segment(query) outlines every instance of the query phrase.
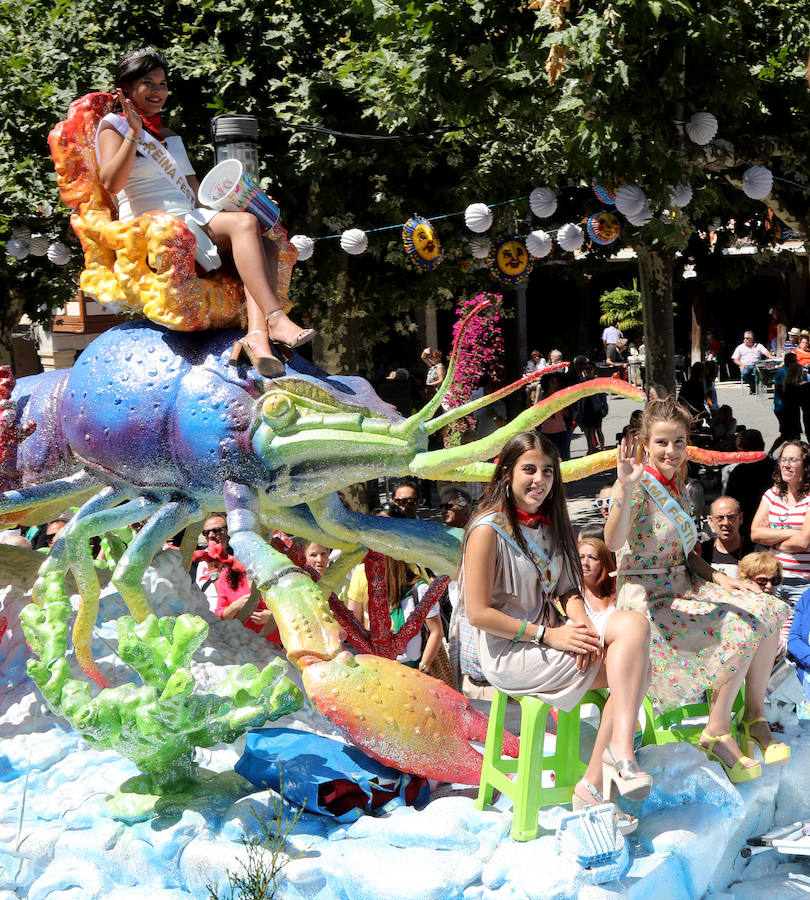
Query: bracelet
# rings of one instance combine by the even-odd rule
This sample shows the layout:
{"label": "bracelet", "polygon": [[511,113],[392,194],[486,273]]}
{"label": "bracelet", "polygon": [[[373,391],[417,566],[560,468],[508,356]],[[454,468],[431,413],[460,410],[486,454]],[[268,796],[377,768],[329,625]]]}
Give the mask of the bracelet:
{"label": "bracelet", "polygon": [[134,137],[132,137],[128,134],[125,134],[124,137],[127,140],[137,145],[140,142],[138,138]]}
{"label": "bracelet", "polygon": [[512,639],[513,643],[519,642],[523,636],[526,630],[528,622],[525,620],[523,620],[517,633]]}
{"label": "bracelet", "polygon": [[546,625],[539,625],[538,630],[534,636],[530,638],[531,642],[539,646],[543,644],[544,637],[546,630]]}

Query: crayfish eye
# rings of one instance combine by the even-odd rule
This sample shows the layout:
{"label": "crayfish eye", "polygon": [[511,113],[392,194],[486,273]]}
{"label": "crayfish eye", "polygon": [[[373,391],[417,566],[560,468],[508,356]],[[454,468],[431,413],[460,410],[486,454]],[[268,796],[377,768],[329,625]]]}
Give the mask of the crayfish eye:
{"label": "crayfish eye", "polygon": [[262,409],[262,416],[266,423],[275,428],[282,427],[288,424],[295,416],[295,408],[288,398],[282,394],[277,394],[269,397],[265,400]]}

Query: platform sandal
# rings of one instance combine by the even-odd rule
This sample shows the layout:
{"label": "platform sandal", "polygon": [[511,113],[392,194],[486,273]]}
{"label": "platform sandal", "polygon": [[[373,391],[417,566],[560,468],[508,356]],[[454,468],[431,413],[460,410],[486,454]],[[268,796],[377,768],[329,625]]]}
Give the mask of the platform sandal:
{"label": "platform sandal", "polygon": [[764,747],[761,741],[751,734],[750,730],[752,726],[758,723],[767,721],[763,716],[750,720],[743,719],[740,723],[739,729],[741,748],[749,757],[753,758],[753,745],[758,746],[763,756],[764,764],[778,766],[786,764],[791,758],[791,746],[772,738]]}
{"label": "platform sandal", "polygon": [[259,355],[247,341],[247,336],[254,333],[259,334],[266,334],[260,330],[248,331],[245,337],[236,341],[232,346],[230,356],[228,361],[230,365],[238,366],[244,355],[262,377],[272,378],[283,376],[286,372],[284,364],[273,356]]}
{"label": "platform sandal", "polygon": [[[611,801],[606,801],[598,790],[591,784],[581,779],[578,784],[582,785],[591,797],[593,801],[587,802],[575,793],[573,794],[571,803],[573,811],[578,811],[594,805],[600,805]],[[613,803],[615,812],[617,827],[621,834],[626,836],[635,832],[638,826],[638,819],[631,815],[622,811]]]}
{"label": "platform sandal", "polygon": [[[761,765],[745,755],[736,760],[734,764],[730,765],[722,760],[714,751],[714,747],[718,742],[733,737],[730,733],[717,736],[710,736],[705,731],[701,734],[699,746],[705,753],[709,760],[718,762],[725,772],[730,782],[734,784],[744,783],[759,778],[762,773]],[[702,743],[704,739],[709,743],[707,747]],[[746,763],[753,763],[753,765],[746,765]]]}
{"label": "platform sandal", "polygon": [[603,788],[607,790],[608,799],[613,800],[613,786],[615,785],[618,794],[629,800],[642,800],[647,797],[651,789],[653,781],[652,776],[640,769],[635,761],[628,759],[617,760],[608,746],[606,752],[611,760],[610,764],[603,761]]}
{"label": "platform sandal", "polygon": [[[282,341],[269,336],[269,339],[275,344],[288,350],[293,350],[302,346],[312,340],[317,333],[315,329],[300,329],[293,341],[289,342]],[[284,311],[280,308],[264,317],[269,326],[271,319],[278,315]]]}

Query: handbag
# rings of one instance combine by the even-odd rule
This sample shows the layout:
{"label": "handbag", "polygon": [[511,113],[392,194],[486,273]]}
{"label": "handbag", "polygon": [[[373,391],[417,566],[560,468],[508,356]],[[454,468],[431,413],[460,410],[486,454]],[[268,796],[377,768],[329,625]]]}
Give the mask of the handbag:
{"label": "handbag", "polygon": [[446,684],[454,690],[457,690],[457,686],[454,672],[450,660],[448,651],[447,640],[443,638],[438,652],[434,660],[427,668],[427,674],[436,679]]}

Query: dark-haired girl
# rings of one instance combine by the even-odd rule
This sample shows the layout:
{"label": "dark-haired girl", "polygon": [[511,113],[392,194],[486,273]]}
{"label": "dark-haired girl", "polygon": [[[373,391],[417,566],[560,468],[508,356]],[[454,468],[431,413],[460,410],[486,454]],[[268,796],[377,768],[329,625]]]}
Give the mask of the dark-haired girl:
{"label": "dark-haired girl", "polygon": [[[544,435],[532,432],[513,437],[502,449],[494,475],[466,533],[460,581],[461,595],[469,622],[479,629],[479,654],[484,675],[492,685],[510,694],[532,694],[567,711],[575,707],[589,687],[611,687],[590,763],[574,794],[574,808],[602,802],[602,793],[610,797],[614,785],[623,796],[641,799],[649,792],[652,778],[637,767],[633,747],[637,713],[648,682],[649,625],[642,614],[618,611],[604,618],[601,634],[587,616],[582,591],[582,572],[567,512],[557,449]],[[626,832],[636,828],[636,820],[624,816],[619,825]]]}
{"label": "dark-haired girl", "polygon": [[[182,217],[197,239],[196,261],[206,272],[221,265],[218,251],[230,253],[245,289],[248,333],[234,349],[233,362],[237,361],[240,353],[246,354],[259,373],[268,377],[283,374],[284,367],[271,353],[269,340],[288,348],[298,347],[312,339],[315,333],[312,329],[302,329],[288,318],[277,297],[277,249],[275,243],[262,235],[259,220],[249,212],[226,212],[200,208],[197,198],[198,183],[180,137],[163,125],[159,117],[169,94],[167,65],[162,55],[151,47],[126,53],[116,66],[115,85],[121,108],[120,116],[112,113],[102,119],[97,136],[97,150],[102,184],[116,198],[120,220],[131,219],[151,210],[161,210]],[[157,145],[162,152],[153,153]]]}
{"label": "dark-haired girl", "polygon": [[[720,763],[733,783],[748,781],[761,775],[761,765],[752,758],[754,743],[761,748],[765,763],[778,765],[789,761],[791,748],[774,740],[764,716],[764,697],[777,648],[780,626],[789,616],[786,604],[714,569],[694,552],[697,536],[683,482],[675,476],[687,456],[687,439],[692,419],[685,407],[670,397],[649,402],[642,417],[640,438],[647,464],[639,460],[637,437],[622,441],[617,454],[617,475],[604,537],[609,549],[618,551],[617,608],[643,612],[651,621],[652,702],[661,709],[679,706],[712,689],[709,720],[699,742],[709,758]],[[744,716],[739,728],[745,756],[731,735],[731,711],[744,678],[746,683]]]}

